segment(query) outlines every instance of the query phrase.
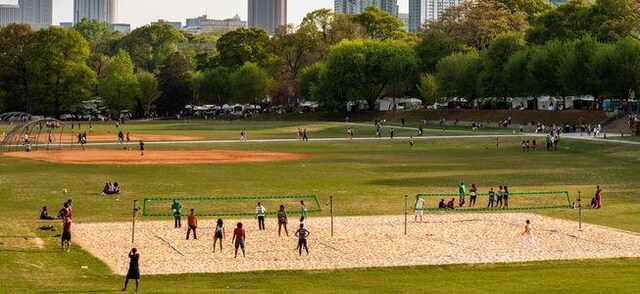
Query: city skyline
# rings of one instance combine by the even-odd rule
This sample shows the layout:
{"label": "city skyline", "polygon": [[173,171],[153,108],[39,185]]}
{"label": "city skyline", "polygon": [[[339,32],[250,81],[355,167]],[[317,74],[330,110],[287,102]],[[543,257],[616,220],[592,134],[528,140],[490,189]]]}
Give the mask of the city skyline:
{"label": "city skyline", "polygon": [[[132,29],[148,24],[159,19],[165,19],[171,21],[179,21],[184,23],[187,18],[191,18],[206,14],[213,19],[228,19],[233,17],[237,14],[245,21],[248,17],[248,4],[246,0],[237,0],[233,1],[223,0],[188,0],[188,3],[175,4],[175,0],[119,0],[117,23],[130,23]],[[288,0],[287,23],[299,24],[308,12],[321,8],[334,9],[334,0]],[[57,25],[61,22],[73,22],[73,0],[54,0],[53,24]],[[408,13],[408,0],[398,0],[400,12]],[[0,4],[17,4],[18,0],[0,0]]]}

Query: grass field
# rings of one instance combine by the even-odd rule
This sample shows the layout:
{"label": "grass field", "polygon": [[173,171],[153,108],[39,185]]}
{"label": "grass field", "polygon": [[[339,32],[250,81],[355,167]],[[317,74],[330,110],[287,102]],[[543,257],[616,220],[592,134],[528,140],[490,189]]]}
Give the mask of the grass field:
{"label": "grass field", "polygon": [[[520,138],[504,139],[497,150],[493,138],[452,140],[418,140],[411,151],[405,139],[349,142],[232,143],[156,145],[148,143],[148,150],[203,149],[229,149],[296,152],[312,155],[309,160],[290,162],[211,165],[143,166],[109,165],[82,166],[45,163],[0,156],[0,196],[4,201],[1,209],[0,246],[0,292],[107,292],[117,290],[122,286],[123,278],[112,274],[105,265],[76,246],[68,253],[59,252],[58,245],[59,222],[54,220],[58,232],[40,232],[37,227],[48,223],[36,220],[40,206],[47,205],[54,214],[66,198],[73,197],[75,222],[129,221],[132,200],[153,196],[280,195],[316,194],[323,205],[334,194],[337,215],[402,214],[405,194],[428,193],[455,193],[459,182],[476,183],[482,192],[503,183],[509,185],[512,191],[568,190],[574,199],[579,190],[587,204],[597,184],[603,187],[604,209],[583,211],[586,222],[640,233],[640,201],[637,196],[639,152],[637,146],[570,140],[562,140],[560,150],[554,152],[538,151],[523,154],[519,147]],[[609,293],[632,292],[640,286],[640,259],[617,259],[513,264],[438,266],[307,272],[264,272],[237,274],[217,274],[146,276],[141,280],[143,291],[168,292],[200,292],[246,290],[270,292],[284,289],[295,292],[492,292],[503,290],[511,292],[551,291]],[[246,122],[184,123],[164,122],[127,125],[131,132],[198,135],[208,139],[237,139],[240,130],[247,126],[251,138],[295,138],[297,127],[308,127],[311,137],[342,137],[345,133],[344,123]],[[114,197],[99,196],[99,192],[106,181],[116,181],[122,184],[123,192],[118,202]],[[567,210],[538,211],[543,215],[576,220],[577,211]],[[357,126],[355,135],[373,136],[373,127]],[[96,132],[114,132],[113,126],[93,125]],[[414,134],[413,130],[397,130],[396,136]],[[488,129],[482,134],[499,134],[505,131]],[[458,134],[471,134],[470,129],[459,127]],[[62,194],[61,189],[69,189],[69,195]]]}

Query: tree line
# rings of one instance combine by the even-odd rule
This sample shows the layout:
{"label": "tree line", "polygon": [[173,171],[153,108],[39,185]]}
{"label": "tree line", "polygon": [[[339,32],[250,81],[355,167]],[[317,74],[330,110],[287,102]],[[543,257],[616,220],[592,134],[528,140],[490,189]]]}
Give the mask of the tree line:
{"label": "tree line", "polygon": [[239,29],[221,35],[207,34],[195,35],[179,31],[164,23],[141,27],[126,35],[110,31],[106,24],[84,19],[71,29],[53,27],[34,32],[28,25],[13,24],[0,28],[0,111],[23,111],[36,114],[56,116],[77,111],[81,101],[100,96],[106,105],[105,112],[115,115],[126,109],[139,116],[172,115],[183,110],[186,104],[210,104],[249,103],[294,106],[301,100],[315,100],[326,110],[343,110],[347,102],[366,101],[371,109],[377,99],[385,97],[420,97],[428,104],[444,97],[465,98],[469,101],[484,98],[590,95],[597,97],[626,98],[635,95],[640,85],[640,42],[637,38],[640,21],[638,0],[598,0],[593,3],[582,0],[572,0],[556,8],[544,0],[477,0],[449,8],[437,21],[426,23],[418,35],[409,34],[398,19],[374,7],[355,15],[336,14],[326,8],[310,12],[299,25],[280,27],[272,37],[260,28]]}

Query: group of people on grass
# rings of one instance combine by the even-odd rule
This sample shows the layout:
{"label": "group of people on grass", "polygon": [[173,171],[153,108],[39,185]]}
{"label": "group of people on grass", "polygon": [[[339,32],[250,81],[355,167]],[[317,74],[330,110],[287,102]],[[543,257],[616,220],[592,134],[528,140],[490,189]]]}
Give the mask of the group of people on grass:
{"label": "group of people on grass", "polygon": [[[305,227],[305,220],[307,219],[308,211],[303,199],[300,202],[300,224],[298,229],[296,230],[295,235],[298,239],[298,244],[297,249],[301,256],[303,247],[307,254],[309,254],[306,240],[310,233]],[[242,222],[238,222],[233,232],[232,243],[235,246],[234,257],[237,257],[239,248],[245,257],[245,246],[246,234]],[[223,219],[217,219],[216,226],[214,232],[213,252],[215,252],[216,243],[220,242],[219,247],[222,252],[222,240],[226,238],[224,223]],[[286,236],[289,236],[287,226],[288,220],[284,205],[280,205],[277,215],[278,229],[278,236],[281,236],[282,229],[284,229]],[[193,208],[192,208],[188,217],[188,227],[186,236],[186,240],[189,240],[191,232],[193,232],[193,239],[197,239],[197,231],[198,221]],[[266,209],[259,201],[255,209],[255,213],[259,230],[265,230],[265,220],[267,213]],[[174,198],[171,208],[174,219],[174,228],[181,228],[182,205]]]}
{"label": "group of people on grass", "polygon": [[120,186],[118,182],[110,183],[112,182],[107,182],[103,188],[101,195],[111,195],[120,193]]}
{"label": "group of people on grass", "polygon": [[[505,184],[504,186],[500,185],[498,189],[497,195],[492,186],[488,193],[488,199],[487,208],[508,208],[509,192],[508,188]],[[463,181],[458,187],[459,193],[459,207],[463,207],[466,203],[465,200],[467,193],[466,187]],[[468,194],[470,197],[469,207],[475,206],[477,197],[478,190],[475,184],[472,184]],[[447,205],[447,208],[453,209],[455,199],[453,197],[449,202],[451,206]]]}

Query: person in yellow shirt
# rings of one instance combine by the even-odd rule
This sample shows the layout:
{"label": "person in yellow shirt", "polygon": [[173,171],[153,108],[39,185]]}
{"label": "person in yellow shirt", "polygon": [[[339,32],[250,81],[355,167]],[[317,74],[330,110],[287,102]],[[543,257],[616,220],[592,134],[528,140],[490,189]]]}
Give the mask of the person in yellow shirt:
{"label": "person in yellow shirt", "polygon": [[188,227],[186,239],[188,240],[190,235],[190,232],[193,231],[194,240],[195,239],[197,239],[196,231],[197,225],[197,219],[195,215],[194,214],[194,209],[192,209],[190,210],[190,214],[188,217]]}

